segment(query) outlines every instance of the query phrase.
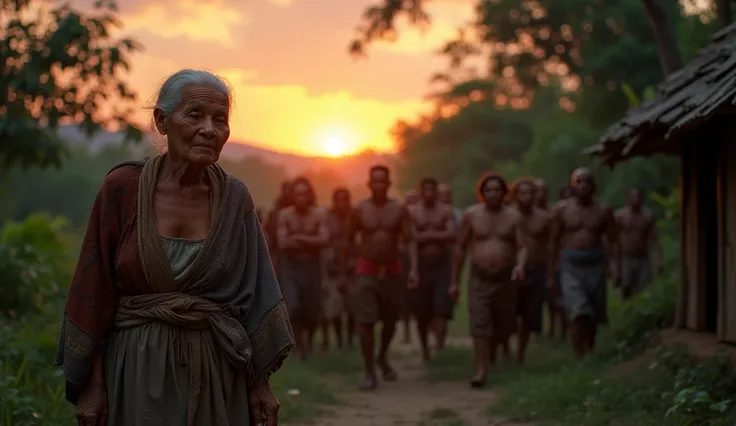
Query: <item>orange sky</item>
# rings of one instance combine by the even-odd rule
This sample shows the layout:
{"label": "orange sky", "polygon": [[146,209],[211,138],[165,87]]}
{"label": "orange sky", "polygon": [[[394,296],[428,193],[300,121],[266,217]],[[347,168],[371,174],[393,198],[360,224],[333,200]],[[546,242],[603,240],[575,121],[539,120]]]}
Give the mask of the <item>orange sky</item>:
{"label": "orange sky", "polygon": [[[422,36],[415,31],[406,31],[398,43],[377,45],[371,49],[368,60],[353,60],[346,51],[353,30],[368,0],[123,0],[119,2],[125,34],[138,39],[147,49],[132,58],[132,71],[128,79],[141,96],[141,119],[148,113],[143,107],[148,105],[159,84],[169,74],[185,67],[207,69],[225,77],[234,88],[236,102],[231,121],[232,131],[231,141],[245,141],[271,149],[309,155],[325,155],[329,144],[339,145],[342,141],[349,152],[368,147],[381,151],[390,151],[394,146],[387,132],[397,118],[413,118],[422,108],[422,96],[427,92],[429,76],[445,66],[445,62],[432,53],[454,34],[456,26],[472,15],[472,3],[467,0],[436,0],[432,2],[433,28]],[[84,6],[93,0],[74,0],[75,5]]]}

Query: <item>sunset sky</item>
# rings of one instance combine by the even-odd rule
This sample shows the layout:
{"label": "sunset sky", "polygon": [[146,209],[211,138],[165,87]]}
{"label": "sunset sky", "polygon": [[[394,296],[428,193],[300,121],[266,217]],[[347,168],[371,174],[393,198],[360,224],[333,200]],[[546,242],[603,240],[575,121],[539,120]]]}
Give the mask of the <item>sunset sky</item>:
{"label": "sunset sky", "polygon": [[[244,141],[274,150],[311,155],[322,155],[343,149],[354,152],[365,147],[388,152],[394,148],[388,131],[397,118],[413,118],[422,108],[422,96],[427,92],[429,76],[445,66],[445,62],[433,53],[445,40],[453,35],[457,25],[472,16],[472,2],[464,0],[435,0],[430,10],[434,18],[433,28],[422,36],[416,31],[406,31],[398,43],[374,45],[367,60],[355,60],[348,54],[347,47],[362,11],[372,1],[368,0],[119,0],[125,35],[132,35],[145,46],[145,51],[132,57],[132,72],[128,79],[141,96],[141,118],[149,112],[142,109],[149,104],[157,88],[166,76],[182,68],[208,69],[226,78],[234,89],[236,105],[231,119],[232,141]],[[93,0],[76,0],[75,5],[88,5]]]}

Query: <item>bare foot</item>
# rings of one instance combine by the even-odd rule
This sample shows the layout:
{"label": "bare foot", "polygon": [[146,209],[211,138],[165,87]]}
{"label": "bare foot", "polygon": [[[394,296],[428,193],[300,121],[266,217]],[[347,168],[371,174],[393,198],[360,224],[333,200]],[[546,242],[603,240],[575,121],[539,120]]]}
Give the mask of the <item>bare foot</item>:
{"label": "bare foot", "polygon": [[375,374],[367,374],[364,379],[363,383],[358,388],[362,391],[366,391],[375,390],[377,387],[377,379]]}

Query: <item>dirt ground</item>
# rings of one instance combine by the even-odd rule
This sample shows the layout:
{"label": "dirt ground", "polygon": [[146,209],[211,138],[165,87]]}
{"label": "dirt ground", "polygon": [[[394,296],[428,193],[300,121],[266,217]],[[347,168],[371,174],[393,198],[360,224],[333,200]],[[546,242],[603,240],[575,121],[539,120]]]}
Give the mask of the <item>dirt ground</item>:
{"label": "dirt ground", "polygon": [[[372,392],[362,392],[345,383],[344,379],[336,378],[332,380],[338,396],[343,404],[329,408],[325,415],[308,423],[291,424],[287,426],[323,425],[328,426],[348,425],[353,426],[380,426],[401,425],[424,426],[525,426],[518,423],[505,422],[501,419],[491,419],[485,413],[489,404],[498,396],[498,389],[482,390],[472,390],[466,382],[431,384],[425,378],[425,368],[420,366],[419,359],[416,346],[396,344],[393,350],[401,354],[393,364],[399,375],[399,380],[393,383],[381,382],[378,389]],[[461,342],[452,342],[456,345]]]}

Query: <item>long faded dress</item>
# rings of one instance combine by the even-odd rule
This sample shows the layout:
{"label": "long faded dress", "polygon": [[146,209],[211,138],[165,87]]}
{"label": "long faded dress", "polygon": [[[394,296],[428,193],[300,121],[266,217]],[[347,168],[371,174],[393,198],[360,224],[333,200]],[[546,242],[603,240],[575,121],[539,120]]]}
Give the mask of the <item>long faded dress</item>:
{"label": "long faded dress", "polygon": [[293,345],[293,335],[253,204],[245,185],[213,165],[209,170],[212,192],[213,223],[208,238],[200,240],[163,237],[157,234],[152,206],[154,182],[165,155],[145,161],[126,163],[112,170],[107,177],[93,208],[78,265],[69,291],[56,363],[63,366],[67,382],[67,399],[75,404],[90,374],[95,349],[104,349],[104,373],[109,402],[109,426],[192,426],[196,425],[243,426],[261,422],[250,417],[248,393],[255,384],[264,380],[279,367]]}

